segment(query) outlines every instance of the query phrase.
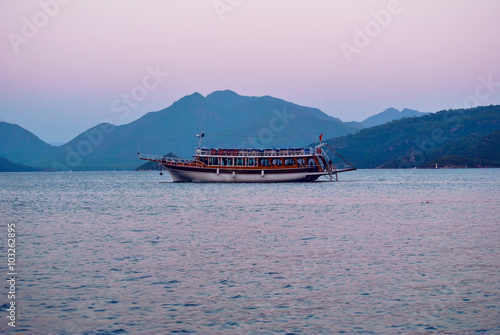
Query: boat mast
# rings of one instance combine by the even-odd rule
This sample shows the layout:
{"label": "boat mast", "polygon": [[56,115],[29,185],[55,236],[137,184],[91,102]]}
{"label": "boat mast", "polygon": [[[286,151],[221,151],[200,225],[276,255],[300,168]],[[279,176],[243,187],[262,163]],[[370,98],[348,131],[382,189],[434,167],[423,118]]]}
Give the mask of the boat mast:
{"label": "boat mast", "polygon": [[201,147],[202,139],[204,136],[204,132],[199,133],[201,134],[196,134],[196,137],[199,137],[199,143],[198,147],[202,148]]}

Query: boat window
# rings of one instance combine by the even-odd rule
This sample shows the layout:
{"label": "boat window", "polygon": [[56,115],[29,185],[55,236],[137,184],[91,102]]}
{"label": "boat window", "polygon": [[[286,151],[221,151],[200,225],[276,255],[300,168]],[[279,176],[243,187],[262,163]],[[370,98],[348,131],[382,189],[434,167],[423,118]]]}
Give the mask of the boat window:
{"label": "boat window", "polygon": [[313,158],[309,158],[308,161],[308,166],[316,166],[316,163],[314,159]]}
{"label": "boat window", "polygon": [[223,157],[225,158],[221,158],[221,164],[219,165],[226,166],[227,166],[227,158]]}
{"label": "boat window", "polygon": [[282,166],[283,164],[282,160],[278,158],[274,158],[273,160],[272,158],[272,165],[275,166]]}
{"label": "boat window", "polygon": [[305,166],[306,164],[305,160],[303,159],[305,158],[298,158],[297,161],[298,166],[301,167]]}
{"label": "boat window", "polygon": [[209,164],[212,165],[219,165],[219,161],[218,158],[214,157],[210,157],[209,160]]}
{"label": "boat window", "polygon": [[294,166],[295,164],[295,160],[292,158],[289,158],[285,159],[284,165],[287,166]]}
{"label": "boat window", "polygon": [[263,158],[259,159],[259,166],[270,166],[269,160],[266,158]]}
{"label": "boat window", "polygon": [[244,162],[245,164],[244,158],[237,158],[237,164],[235,165],[239,166],[243,166],[245,165]]}
{"label": "boat window", "polygon": [[228,166],[232,166],[233,164],[233,158],[227,158],[227,164]]}
{"label": "boat window", "polygon": [[253,158],[248,158],[248,166],[254,166],[255,164],[255,159]]}

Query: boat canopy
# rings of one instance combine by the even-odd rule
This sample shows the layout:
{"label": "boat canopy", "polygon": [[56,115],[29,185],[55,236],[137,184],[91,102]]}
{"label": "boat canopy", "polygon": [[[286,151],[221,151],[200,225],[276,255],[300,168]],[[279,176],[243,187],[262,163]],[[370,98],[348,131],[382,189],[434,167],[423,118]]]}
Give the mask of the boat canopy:
{"label": "boat canopy", "polygon": [[213,148],[197,147],[195,150],[195,155],[198,156],[250,156],[254,157],[267,156],[300,156],[311,155],[314,153],[314,149],[310,147],[292,148],[225,148]]}

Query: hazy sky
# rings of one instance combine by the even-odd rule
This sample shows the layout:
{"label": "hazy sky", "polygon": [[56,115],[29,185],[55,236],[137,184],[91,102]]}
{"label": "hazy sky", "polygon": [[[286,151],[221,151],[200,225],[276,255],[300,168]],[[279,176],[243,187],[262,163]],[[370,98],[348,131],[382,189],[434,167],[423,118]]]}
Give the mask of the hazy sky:
{"label": "hazy sky", "polygon": [[0,0],[0,120],[23,126],[49,143],[68,141],[83,131],[103,121],[119,124],[128,123],[151,111],[163,109],[183,96],[197,91],[205,96],[215,90],[230,89],[242,95],[270,95],[300,104],[318,108],[345,121],[362,120],[389,107],[414,109],[429,112],[461,106],[500,104],[500,0],[403,0],[399,1],[351,0],[60,0]]}

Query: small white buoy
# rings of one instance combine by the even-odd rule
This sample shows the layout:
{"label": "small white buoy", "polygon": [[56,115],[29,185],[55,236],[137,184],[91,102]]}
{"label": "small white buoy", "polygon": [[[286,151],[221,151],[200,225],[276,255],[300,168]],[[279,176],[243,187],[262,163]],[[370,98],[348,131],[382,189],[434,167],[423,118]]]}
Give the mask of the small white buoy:
{"label": "small white buoy", "polygon": [[264,170],[261,171],[261,176],[264,177]]}
{"label": "small white buoy", "polygon": [[219,169],[217,169],[216,172],[217,175],[219,175]]}

